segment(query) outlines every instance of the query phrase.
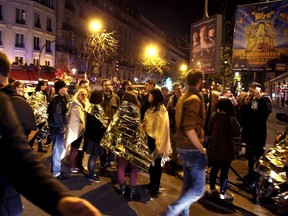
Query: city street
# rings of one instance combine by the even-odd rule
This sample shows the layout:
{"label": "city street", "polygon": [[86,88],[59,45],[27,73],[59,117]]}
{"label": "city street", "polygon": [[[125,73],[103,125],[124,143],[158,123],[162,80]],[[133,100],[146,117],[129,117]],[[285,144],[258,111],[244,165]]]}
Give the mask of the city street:
{"label": "city street", "polygon": [[[181,190],[181,178],[173,176],[163,173],[161,184],[161,193],[156,197],[152,197],[149,193],[145,191],[143,186],[149,182],[149,174],[141,172],[139,173],[137,191],[140,197],[138,201],[134,201],[128,202],[125,198],[118,195],[117,171],[110,169],[102,178],[100,183],[90,183],[83,174],[70,174],[70,181],[65,184],[71,191],[74,195],[79,196],[88,200],[96,206],[104,215],[119,216],[156,216],[178,197]],[[280,215],[273,206],[263,205],[256,205],[251,202],[252,195],[243,189],[234,172],[230,169],[228,191],[235,196],[233,202],[220,200],[220,199],[205,196],[198,202],[193,205],[190,210],[190,215],[196,216],[224,215],[228,216],[233,215],[269,216]],[[273,144],[276,135],[275,131],[283,132],[285,128],[285,123],[278,121],[275,117],[276,112],[284,112],[288,113],[288,111],[277,107],[273,107],[273,112],[270,116],[267,124],[268,128],[268,133],[266,149]],[[45,213],[23,198],[24,211],[23,216],[45,216]],[[240,176],[244,176],[247,172],[247,161],[242,157],[232,162],[232,166]],[[49,156],[51,152],[51,145],[48,153],[38,153],[45,163],[49,164]],[[70,173],[64,164],[64,169],[67,175]]]}

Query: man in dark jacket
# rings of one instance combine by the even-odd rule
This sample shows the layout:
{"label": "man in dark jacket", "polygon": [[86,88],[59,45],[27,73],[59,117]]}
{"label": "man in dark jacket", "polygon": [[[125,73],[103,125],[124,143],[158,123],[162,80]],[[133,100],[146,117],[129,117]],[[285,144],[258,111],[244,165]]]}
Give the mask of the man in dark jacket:
{"label": "man in dark jacket", "polygon": [[52,147],[52,151],[51,166],[54,177],[63,182],[68,181],[68,177],[64,176],[61,170],[61,155],[63,151],[64,134],[66,129],[67,119],[66,115],[67,111],[67,104],[65,98],[66,93],[67,95],[67,90],[65,82],[60,80],[55,83],[55,94],[50,103],[47,110],[48,114],[48,122],[50,134],[53,143]]}
{"label": "man in dark jacket", "polygon": [[261,89],[262,85],[256,82],[252,82],[249,86],[249,92],[244,99],[245,100],[244,104],[240,107],[240,115],[242,119],[242,142],[246,143],[247,147],[246,152],[246,156],[248,160],[248,171],[247,180],[253,178],[254,174],[254,163],[263,155],[266,142],[267,130],[266,126],[266,122],[269,116],[272,111],[272,102],[270,98],[267,94],[263,93]]}
{"label": "man in dark jacket", "polygon": [[[10,65],[11,65],[7,57],[4,53],[0,52],[0,91],[10,96],[11,100],[12,100],[13,106],[24,130],[25,135],[27,141],[31,130],[37,130],[36,123],[33,111],[30,105],[23,96],[20,95],[15,92],[9,83]],[[22,210],[22,205],[20,195],[10,184],[7,184],[5,180],[0,177],[0,200],[3,200],[3,205],[0,206],[1,209],[5,209],[4,211],[8,211],[17,212]],[[10,208],[6,210],[5,206],[9,203]],[[6,213],[1,214],[0,211],[0,215],[6,215]],[[8,164],[5,162],[1,164]],[[9,166],[10,168],[10,163]]]}
{"label": "man in dark jacket", "polygon": [[[38,157],[29,146],[21,125],[18,119],[13,106],[8,96],[0,92],[0,144],[1,148],[0,155],[0,166],[1,170],[0,179],[0,216],[13,216],[20,215],[22,211],[22,207],[20,197],[15,196],[8,199],[4,196],[11,191],[11,188],[14,188],[30,201],[49,214],[53,215],[72,216],[80,215],[85,216],[100,216],[100,212],[88,202],[83,199],[73,197],[67,188],[55,179],[53,177],[47,170],[46,166],[40,161]],[[22,179],[18,179],[20,175]]]}

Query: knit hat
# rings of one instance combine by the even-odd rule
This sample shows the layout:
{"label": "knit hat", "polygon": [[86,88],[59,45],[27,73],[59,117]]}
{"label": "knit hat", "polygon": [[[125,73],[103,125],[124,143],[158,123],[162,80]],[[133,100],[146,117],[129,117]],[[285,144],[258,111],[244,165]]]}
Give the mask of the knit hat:
{"label": "knit hat", "polygon": [[60,89],[66,86],[66,83],[64,81],[60,80],[56,82],[55,82],[54,86],[55,90],[55,93],[58,93]]}

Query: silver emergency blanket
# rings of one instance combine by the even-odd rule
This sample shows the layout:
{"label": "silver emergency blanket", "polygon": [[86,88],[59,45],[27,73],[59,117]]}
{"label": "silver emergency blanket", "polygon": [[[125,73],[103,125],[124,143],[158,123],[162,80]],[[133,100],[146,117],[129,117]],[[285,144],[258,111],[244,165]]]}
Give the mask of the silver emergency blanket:
{"label": "silver emergency blanket", "polygon": [[137,106],[132,103],[127,101],[124,101],[118,109],[108,127],[101,141],[100,145],[105,148],[113,152],[117,156],[121,157],[147,172],[153,161],[146,140],[146,136],[141,124],[140,110]]}
{"label": "silver emergency blanket", "polygon": [[31,106],[34,112],[35,120],[36,120],[36,124],[38,125],[43,122],[44,122],[48,119],[47,108],[47,100],[45,95],[40,91],[38,91],[34,93],[29,97],[28,96],[27,100]]}

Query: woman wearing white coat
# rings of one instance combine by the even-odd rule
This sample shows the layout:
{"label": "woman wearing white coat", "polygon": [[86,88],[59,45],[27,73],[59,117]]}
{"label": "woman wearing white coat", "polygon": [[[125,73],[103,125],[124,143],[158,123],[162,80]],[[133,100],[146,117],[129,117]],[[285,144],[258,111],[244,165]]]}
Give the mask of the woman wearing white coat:
{"label": "woman wearing white coat", "polygon": [[82,88],[78,90],[78,91],[73,98],[69,109],[68,116],[68,122],[65,139],[65,145],[66,151],[69,150],[71,144],[71,148],[70,153],[68,157],[69,168],[71,172],[78,172],[79,169],[76,164],[76,158],[79,147],[80,147],[85,130],[86,116],[85,108],[87,108],[89,103],[87,96],[88,93],[86,89]]}

